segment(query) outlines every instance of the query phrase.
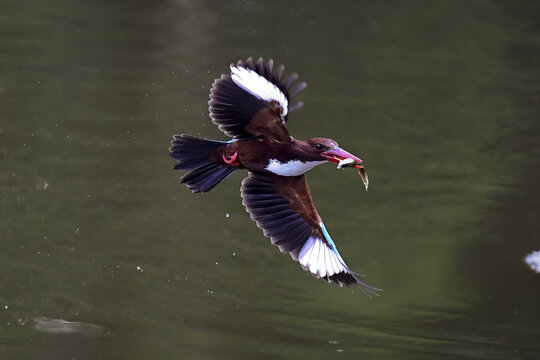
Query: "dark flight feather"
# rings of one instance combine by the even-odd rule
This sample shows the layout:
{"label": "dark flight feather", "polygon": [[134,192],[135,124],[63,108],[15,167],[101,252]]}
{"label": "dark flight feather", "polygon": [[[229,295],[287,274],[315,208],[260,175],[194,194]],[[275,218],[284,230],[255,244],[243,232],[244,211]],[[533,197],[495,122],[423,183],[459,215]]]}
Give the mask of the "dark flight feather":
{"label": "dark flight feather", "polygon": [[[213,83],[210,96],[209,107],[211,119],[225,134],[236,139],[243,140],[264,134],[264,129],[256,134],[250,133],[248,126],[257,113],[271,107],[271,103],[264,100],[259,99],[235,83],[229,74],[224,74]],[[296,102],[292,105],[291,100],[307,86],[305,82],[296,83],[298,74],[290,74],[286,79],[282,80],[284,66],[280,65],[274,74],[274,63],[271,59],[265,64],[261,57],[255,63],[252,57],[245,61],[239,60],[235,66],[245,68],[255,72],[276,86],[284,95],[288,102],[287,114],[298,110],[304,102]],[[269,129],[266,133],[271,134],[275,129],[274,121],[281,123],[281,119],[267,116],[264,120],[268,125]],[[288,114],[283,118],[286,122]],[[261,129],[260,123],[256,128]]]}

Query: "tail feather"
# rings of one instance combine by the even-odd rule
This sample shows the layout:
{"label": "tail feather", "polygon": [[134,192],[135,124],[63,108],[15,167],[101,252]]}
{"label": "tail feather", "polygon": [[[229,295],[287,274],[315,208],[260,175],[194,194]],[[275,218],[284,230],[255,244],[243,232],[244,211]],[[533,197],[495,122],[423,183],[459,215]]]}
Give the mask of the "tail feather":
{"label": "tail feather", "polygon": [[208,192],[219,183],[235,171],[235,169],[223,166],[213,163],[211,163],[190,172],[182,178],[181,183],[185,183],[189,189],[196,193],[199,192]]}
{"label": "tail feather", "polygon": [[196,192],[206,192],[210,190],[236,170],[223,164],[217,163],[211,160],[211,155],[221,146],[226,142],[202,139],[186,134],[175,135],[173,140],[169,149],[169,155],[179,162],[173,168],[177,170],[188,170],[189,172],[181,179],[181,183],[186,184],[191,191]]}

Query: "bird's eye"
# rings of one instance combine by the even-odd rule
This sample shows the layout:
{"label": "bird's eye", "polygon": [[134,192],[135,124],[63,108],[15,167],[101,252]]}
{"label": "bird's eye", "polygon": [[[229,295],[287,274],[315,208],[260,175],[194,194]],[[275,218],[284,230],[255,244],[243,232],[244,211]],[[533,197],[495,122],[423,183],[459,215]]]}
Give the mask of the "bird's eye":
{"label": "bird's eye", "polygon": [[316,146],[318,150],[323,150],[324,146],[321,144],[317,144]]}

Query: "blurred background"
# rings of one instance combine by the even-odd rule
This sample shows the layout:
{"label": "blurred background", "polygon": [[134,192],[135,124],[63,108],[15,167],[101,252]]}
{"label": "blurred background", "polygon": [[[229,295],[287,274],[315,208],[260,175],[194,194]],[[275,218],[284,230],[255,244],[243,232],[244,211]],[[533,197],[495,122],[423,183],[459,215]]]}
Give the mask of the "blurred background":
{"label": "blurred background", "polygon": [[[536,359],[540,350],[540,277],[524,261],[525,255],[540,248],[540,3],[536,1],[200,1],[190,0],[126,1],[2,1],[0,8],[0,359]],[[341,146],[364,159],[371,183],[367,194],[357,173],[328,165],[315,168],[308,176],[318,210],[351,269],[368,276],[365,281],[385,290],[373,301],[356,289],[340,288],[315,279],[274,247],[250,219],[241,203],[239,188],[245,173],[237,172],[208,194],[193,194],[180,184],[167,150],[173,134],[182,132],[210,138],[226,139],[208,118],[208,93],[213,80],[228,70],[229,63],[250,56],[272,58],[309,84],[299,97],[306,105],[288,118],[291,134],[300,140],[318,136],[334,138]]]}

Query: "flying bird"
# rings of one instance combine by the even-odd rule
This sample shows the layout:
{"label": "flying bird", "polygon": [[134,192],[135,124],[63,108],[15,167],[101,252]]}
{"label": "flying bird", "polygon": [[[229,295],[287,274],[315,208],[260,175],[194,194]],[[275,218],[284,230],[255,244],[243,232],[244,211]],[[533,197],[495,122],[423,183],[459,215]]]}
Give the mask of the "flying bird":
{"label": "flying bird", "polygon": [[302,102],[291,103],[292,98],[306,87],[306,82],[297,82],[298,74],[292,74],[285,78],[283,64],[274,70],[273,59],[266,63],[260,58],[256,61],[249,59],[230,65],[230,74],[224,74],[213,82],[210,95],[209,111],[212,122],[232,140],[224,141],[202,139],[187,134],[175,135],[168,152],[177,162],[173,169],[188,171],[180,180],[193,192],[208,192],[236,170],[248,170],[248,176],[243,180],[241,188],[242,203],[256,224],[281,252],[286,252],[305,269],[316,277],[343,286],[358,285],[368,295],[377,295],[378,289],[363,282],[348,268],[336,247],[314,205],[305,174],[316,166],[328,162],[337,163],[339,167],[351,166],[359,169],[367,189],[367,180],[361,159],[340,148],[334,140],[323,138],[313,138],[307,141],[293,139],[286,126],[289,114],[303,106]]}

